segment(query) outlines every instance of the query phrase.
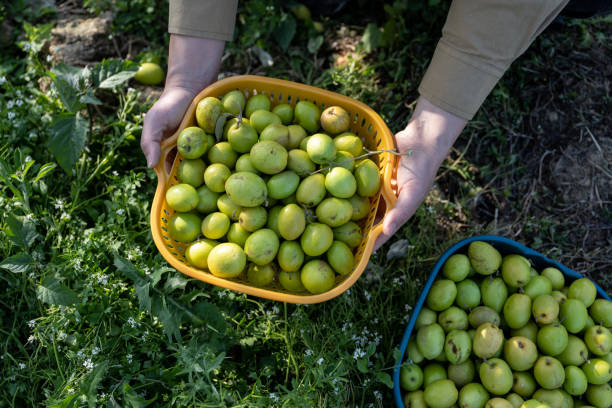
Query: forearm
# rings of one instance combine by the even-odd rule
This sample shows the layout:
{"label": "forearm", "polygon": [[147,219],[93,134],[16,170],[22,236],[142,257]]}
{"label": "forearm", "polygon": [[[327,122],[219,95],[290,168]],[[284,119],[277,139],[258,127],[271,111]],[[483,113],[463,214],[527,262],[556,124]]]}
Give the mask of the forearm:
{"label": "forearm", "polygon": [[195,94],[202,90],[206,86],[216,80],[225,44],[224,41],[211,39],[185,36],[184,35],[172,34],[170,39],[168,68],[168,72],[166,80],[165,90],[180,88]]}

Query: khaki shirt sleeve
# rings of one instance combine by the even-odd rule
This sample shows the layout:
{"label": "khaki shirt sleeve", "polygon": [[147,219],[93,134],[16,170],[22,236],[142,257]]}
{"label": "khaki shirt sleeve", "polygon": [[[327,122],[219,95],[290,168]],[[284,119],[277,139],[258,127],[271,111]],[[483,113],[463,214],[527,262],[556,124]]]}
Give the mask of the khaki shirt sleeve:
{"label": "khaki shirt sleeve", "polygon": [[172,34],[177,34],[218,40],[227,41],[232,41],[238,0],[170,0],[169,5],[169,23],[168,32]]}
{"label": "khaki shirt sleeve", "polygon": [[442,37],[438,43],[432,59],[419,87],[420,94],[434,104],[458,116],[468,120],[472,118],[500,78],[514,60],[525,51],[532,42],[567,4],[569,0],[453,0],[442,33]]}

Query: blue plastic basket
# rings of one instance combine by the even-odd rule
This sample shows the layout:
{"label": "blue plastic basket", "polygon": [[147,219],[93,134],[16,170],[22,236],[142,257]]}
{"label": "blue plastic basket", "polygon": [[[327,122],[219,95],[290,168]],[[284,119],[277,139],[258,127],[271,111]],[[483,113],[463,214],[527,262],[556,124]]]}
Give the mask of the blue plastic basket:
{"label": "blue plastic basket", "polygon": [[[402,398],[402,392],[399,381],[401,364],[404,360],[405,351],[414,327],[417,318],[433,283],[446,260],[455,253],[460,251],[467,252],[467,248],[470,243],[476,241],[485,241],[492,245],[503,254],[513,253],[522,255],[530,259],[536,269],[540,270],[546,267],[554,267],[558,269],[568,277],[576,279],[583,278],[584,276],[570,269],[556,261],[550,259],[534,250],[527,247],[515,241],[503,237],[490,235],[481,235],[465,239],[457,243],[451,247],[440,257],[435,265],[417,302],[403,336],[400,346],[401,356],[395,365],[393,374],[394,388],[394,396],[396,404],[398,408],[405,408]],[[609,296],[596,284],[595,285],[599,296],[604,299],[611,300]]]}

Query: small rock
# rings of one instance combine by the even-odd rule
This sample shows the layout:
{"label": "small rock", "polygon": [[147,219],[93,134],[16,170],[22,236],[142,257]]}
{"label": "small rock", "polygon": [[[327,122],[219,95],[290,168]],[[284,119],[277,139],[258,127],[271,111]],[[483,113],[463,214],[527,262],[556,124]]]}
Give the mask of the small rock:
{"label": "small rock", "polygon": [[401,239],[393,243],[390,247],[387,253],[386,257],[387,261],[391,261],[391,260],[403,258],[406,254],[409,249],[413,247],[409,242],[409,241],[405,239]]}

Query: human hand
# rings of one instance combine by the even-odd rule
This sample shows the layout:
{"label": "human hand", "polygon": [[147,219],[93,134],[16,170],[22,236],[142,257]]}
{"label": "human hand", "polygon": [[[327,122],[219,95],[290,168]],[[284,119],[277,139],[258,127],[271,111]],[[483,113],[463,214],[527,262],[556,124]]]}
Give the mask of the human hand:
{"label": "human hand", "polygon": [[383,218],[383,231],[376,241],[374,247],[375,251],[387,241],[414,213],[427,194],[434,182],[437,170],[466,124],[466,120],[458,117],[434,105],[421,96],[406,128],[395,135],[396,145],[400,153],[412,151],[409,155],[400,156],[397,173],[398,198],[394,208]]}
{"label": "human hand", "polygon": [[173,34],[170,39],[168,72],[163,93],[146,115],[144,121],[141,139],[141,148],[146,158],[148,168],[156,167],[161,155],[160,142],[171,135],[177,128],[184,114],[195,96],[208,85],[216,80],[224,47],[223,41],[177,35]]}

